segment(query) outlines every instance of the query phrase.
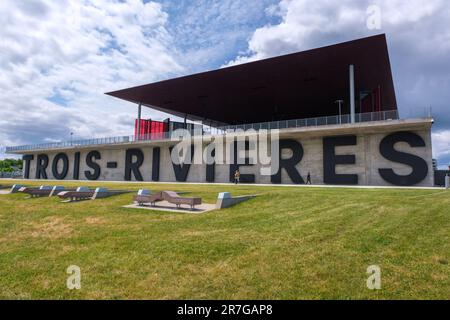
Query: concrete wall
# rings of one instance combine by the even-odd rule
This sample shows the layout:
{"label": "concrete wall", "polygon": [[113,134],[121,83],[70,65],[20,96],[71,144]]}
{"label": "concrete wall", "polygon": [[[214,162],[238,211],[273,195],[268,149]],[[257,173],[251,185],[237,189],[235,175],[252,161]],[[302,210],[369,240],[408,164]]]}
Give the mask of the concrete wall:
{"label": "concrete wall", "polygon": [[[412,170],[410,166],[390,161],[384,158],[380,153],[380,141],[393,132],[409,131],[418,135],[425,141],[426,147],[411,147],[407,142],[400,142],[395,145],[395,150],[418,156],[425,160],[428,166],[428,176],[415,186],[433,186],[433,178],[431,138],[431,126],[428,122],[416,124],[395,122],[396,126],[389,126],[385,125],[381,127],[368,126],[327,128],[320,130],[287,130],[280,134],[280,139],[290,139],[301,142],[304,152],[303,160],[295,167],[306,182],[307,173],[310,172],[313,184],[324,184],[323,137],[353,134],[357,136],[357,146],[336,147],[336,155],[355,155],[356,161],[355,165],[337,165],[336,174],[358,174],[358,185],[386,186],[390,184],[381,177],[378,170],[382,168],[392,168],[397,175],[408,175]],[[36,160],[38,154],[46,154],[49,158],[49,165],[46,171],[49,179],[54,179],[51,168],[54,157],[60,152],[64,152],[69,158],[69,168],[66,180],[73,180],[73,161],[75,152],[81,152],[79,179],[86,180],[84,171],[93,170],[86,165],[86,155],[93,150],[99,151],[102,159],[96,161],[101,167],[100,180],[120,181],[125,179],[125,158],[126,150],[130,148],[137,148],[142,150],[144,155],[144,162],[140,169],[144,181],[152,181],[152,155],[154,146],[161,147],[159,181],[166,182],[176,182],[169,149],[170,143],[164,142],[152,143],[148,142],[137,145],[126,145],[118,147],[104,146],[95,147],[88,149],[70,149],[54,151],[33,152],[34,159],[30,163],[30,179],[34,179],[36,172]],[[192,164],[186,182],[206,182],[206,164],[200,165]],[[255,174],[256,183],[271,184],[271,177],[259,174],[260,165],[241,166],[240,170],[241,174]],[[230,165],[215,165],[215,183],[229,183]],[[291,180],[286,172],[282,169],[282,184],[292,184]],[[109,161],[117,161],[117,168],[113,169],[106,167]],[[293,152],[289,150],[283,150],[282,157],[289,158]],[[58,168],[62,170],[62,162],[60,161]],[[133,174],[131,180],[135,180]]]}

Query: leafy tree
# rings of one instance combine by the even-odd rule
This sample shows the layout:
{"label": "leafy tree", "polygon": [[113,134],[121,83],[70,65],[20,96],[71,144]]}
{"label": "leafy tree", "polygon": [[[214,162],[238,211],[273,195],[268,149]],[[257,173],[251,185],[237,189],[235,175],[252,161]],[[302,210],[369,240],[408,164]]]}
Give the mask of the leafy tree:
{"label": "leafy tree", "polygon": [[22,170],[22,165],[23,167],[22,160],[20,159],[3,159],[5,160],[0,160],[0,172],[12,172],[16,170]]}

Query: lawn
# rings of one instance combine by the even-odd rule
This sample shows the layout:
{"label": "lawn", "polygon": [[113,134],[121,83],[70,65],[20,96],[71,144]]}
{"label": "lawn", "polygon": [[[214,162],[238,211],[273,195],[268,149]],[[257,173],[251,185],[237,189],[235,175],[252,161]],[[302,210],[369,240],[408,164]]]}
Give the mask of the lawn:
{"label": "lawn", "polygon": [[[450,299],[450,192],[441,190],[332,189],[328,188],[231,186],[208,185],[119,184],[79,182],[64,185],[84,185],[135,190],[143,186],[153,190],[173,190],[204,198],[205,202],[214,203],[218,192],[229,191],[234,195],[259,194],[257,198],[228,209],[201,214],[183,214],[121,208],[131,203],[132,193],[105,199],[63,204],[56,198],[26,199],[24,194],[0,195],[0,298],[17,299],[312,299]],[[373,291],[366,288],[367,268],[371,265],[380,265],[382,273],[382,289]],[[66,285],[68,265],[78,265],[81,269],[81,290],[68,290]]]}

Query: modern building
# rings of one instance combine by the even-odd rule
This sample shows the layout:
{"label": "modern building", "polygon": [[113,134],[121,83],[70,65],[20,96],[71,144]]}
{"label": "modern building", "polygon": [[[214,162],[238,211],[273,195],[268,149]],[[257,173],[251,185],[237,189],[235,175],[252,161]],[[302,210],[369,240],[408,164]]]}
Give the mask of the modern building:
{"label": "modern building", "polygon": [[[302,184],[309,173],[314,184],[433,186],[433,171],[431,137],[432,118],[427,117],[420,119],[400,119],[398,110],[385,34],[371,37],[306,51],[158,82],[107,93],[113,97],[125,100],[137,106],[138,112],[133,136],[56,143],[6,148],[8,153],[24,154],[24,177],[31,178],[109,180],[178,181],[197,182],[228,182],[233,179],[234,173],[239,168],[243,182]],[[198,153],[209,148],[220,160],[227,150],[233,154],[231,161],[197,162],[185,164],[175,164],[171,152],[178,142],[173,135],[175,129],[185,129],[194,135],[193,144],[200,144],[200,149],[193,149],[191,157],[198,157]],[[253,150],[254,137],[267,130],[272,138],[276,131],[278,151],[269,155],[280,164],[270,174],[262,173],[267,165],[250,159],[249,155]],[[140,118],[143,107],[165,112],[177,118],[157,121]],[[242,152],[237,147],[239,140],[244,140],[244,162],[234,161]]]}
{"label": "modern building", "polygon": [[437,159],[432,159],[432,161],[433,171],[439,170],[438,169],[438,164]]}

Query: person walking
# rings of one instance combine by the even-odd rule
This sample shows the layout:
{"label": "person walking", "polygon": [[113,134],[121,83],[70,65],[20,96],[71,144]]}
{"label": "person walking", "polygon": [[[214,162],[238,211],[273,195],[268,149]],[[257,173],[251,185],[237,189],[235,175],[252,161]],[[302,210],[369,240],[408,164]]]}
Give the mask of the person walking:
{"label": "person walking", "polygon": [[240,181],[240,173],[239,168],[237,171],[236,169],[234,176],[235,184],[238,184]]}
{"label": "person walking", "polygon": [[307,177],[306,185],[307,184],[312,185],[310,172],[308,172]]}

